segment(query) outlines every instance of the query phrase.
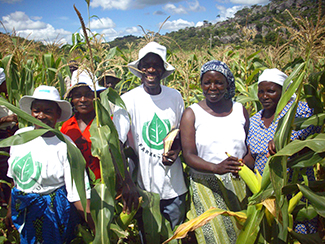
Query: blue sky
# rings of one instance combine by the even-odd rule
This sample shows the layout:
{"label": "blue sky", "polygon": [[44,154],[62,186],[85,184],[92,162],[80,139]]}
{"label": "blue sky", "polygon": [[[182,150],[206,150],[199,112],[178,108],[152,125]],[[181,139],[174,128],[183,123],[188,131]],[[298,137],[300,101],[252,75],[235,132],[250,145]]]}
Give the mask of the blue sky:
{"label": "blue sky", "polygon": [[[170,17],[163,27],[160,33],[163,34],[167,32],[175,31],[182,28],[202,25],[204,20],[214,23],[234,16],[237,11],[245,7],[254,4],[267,4],[270,0],[190,0],[186,1],[178,0],[90,0],[90,16],[96,15],[99,19],[95,18],[91,18],[90,24],[91,30],[95,33],[103,34],[103,38],[107,41],[113,40],[117,37],[128,35],[142,36],[143,32],[138,25],[141,25],[144,29],[157,32],[162,22],[169,16]],[[80,23],[72,5],[75,5],[82,15],[87,26],[88,22],[87,4],[85,0],[0,0],[0,32],[7,32],[11,33],[15,31],[17,35],[46,43],[57,42],[65,43],[67,42],[71,43],[71,37],[72,33],[80,31]]]}

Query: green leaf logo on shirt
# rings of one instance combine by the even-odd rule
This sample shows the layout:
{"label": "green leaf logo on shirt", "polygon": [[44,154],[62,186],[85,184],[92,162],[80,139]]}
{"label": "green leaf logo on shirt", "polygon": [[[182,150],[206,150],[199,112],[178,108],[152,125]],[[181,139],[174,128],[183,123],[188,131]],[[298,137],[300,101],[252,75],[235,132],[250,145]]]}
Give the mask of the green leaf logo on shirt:
{"label": "green leaf logo on shirt", "polygon": [[156,113],[155,113],[152,120],[148,122],[144,123],[142,130],[142,136],[144,141],[150,148],[159,150],[163,149],[163,140],[171,128],[169,120],[162,120],[158,117]]}
{"label": "green leaf logo on shirt", "polygon": [[41,165],[38,161],[33,161],[33,159],[30,151],[28,154],[20,158],[16,158],[13,163],[13,168],[12,166],[13,171],[14,179],[16,183],[20,188],[25,190],[30,188],[34,186],[37,182],[39,179],[41,175]]}

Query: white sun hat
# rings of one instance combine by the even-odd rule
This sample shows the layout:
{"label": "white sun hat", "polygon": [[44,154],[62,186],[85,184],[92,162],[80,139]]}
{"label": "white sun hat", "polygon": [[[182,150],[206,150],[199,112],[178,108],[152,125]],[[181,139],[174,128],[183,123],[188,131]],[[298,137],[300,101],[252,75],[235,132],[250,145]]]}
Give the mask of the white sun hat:
{"label": "white sun hat", "polygon": [[68,101],[62,100],[61,101],[60,96],[58,91],[55,87],[51,86],[48,86],[42,85],[38,87],[37,87],[34,92],[32,96],[26,95],[21,98],[19,102],[20,108],[24,111],[29,114],[31,114],[31,106],[32,102],[36,99],[39,100],[43,100],[52,101],[56,102],[61,109],[61,115],[59,119],[58,118],[58,122],[63,121],[65,121],[71,117],[72,113],[72,109],[71,105]]}
{"label": "white sun hat", "polygon": [[0,68],[0,85],[6,80],[5,73],[4,74],[4,69],[2,68]]}
{"label": "white sun hat", "polygon": [[165,72],[162,74],[161,79],[163,79],[167,77],[171,74],[172,74],[175,69],[175,68],[166,61],[166,56],[167,52],[166,47],[161,45],[156,42],[149,42],[148,44],[141,49],[140,48],[139,55],[139,59],[128,64],[129,68],[130,71],[135,75],[140,78],[142,78],[142,74],[139,70],[139,64],[140,60],[146,56],[147,54],[152,53],[157,54],[162,59],[164,64]]}
{"label": "white sun hat", "polygon": [[287,78],[288,77],[285,73],[281,71],[276,68],[271,68],[273,69],[265,69],[262,74],[258,77],[258,84],[264,81],[272,82],[279,85],[283,87],[284,82]]}
{"label": "white sun hat", "polygon": [[96,87],[96,91],[101,91],[106,89],[106,88],[101,86],[98,84],[98,80],[96,76],[94,77],[96,81],[95,83],[95,87],[92,79],[90,75],[87,70],[83,70],[79,69],[75,71],[74,71],[71,78],[71,83],[69,88],[68,86],[68,89],[64,97],[65,98],[69,98],[70,96],[70,92],[75,88],[83,86],[87,86],[93,91],[94,91]]}

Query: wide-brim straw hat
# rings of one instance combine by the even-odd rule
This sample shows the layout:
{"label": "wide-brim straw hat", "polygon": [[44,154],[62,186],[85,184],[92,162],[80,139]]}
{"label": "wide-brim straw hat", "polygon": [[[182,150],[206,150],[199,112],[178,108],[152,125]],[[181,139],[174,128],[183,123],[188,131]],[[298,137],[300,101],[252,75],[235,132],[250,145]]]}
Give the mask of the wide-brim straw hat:
{"label": "wide-brim straw hat", "polygon": [[115,71],[113,70],[106,70],[103,74],[101,79],[99,80],[99,84],[100,86],[104,86],[104,81],[105,77],[111,77],[117,80],[116,84],[117,83],[122,79],[118,77],[117,78]]}
{"label": "wide-brim straw hat", "polygon": [[129,68],[130,71],[135,75],[140,78],[142,78],[142,72],[139,71],[139,64],[140,60],[146,56],[147,54],[152,53],[157,54],[162,59],[164,64],[165,72],[162,74],[161,79],[163,79],[167,77],[174,72],[175,68],[170,64],[166,61],[166,57],[167,51],[166,47],[159,44],[155,42],[150,42],[144,47],[139,51],[139,59],[128,64]]}
{"label": "wide-brim straw hat", "polygon": [[71,96],[71,91],[75,88],[83,86],[87,86],[93,91],[101,91],[106,89],[106,88],[101,86],[98,84],[98,80],[96,76],[94,76],[95,80],[95,85],[94,85],[92,77],[93,75],[86,70],[83,70],[79,69],[75,71],[74,71],[71,78],[71,82],[70,86],[67,90],[66,94],[65,94],[64,98],[70,98]]}
{"label": "wide-brim straw hat", "polygon": [[61,115],[59,119],[58,118],[58,122],[67,120],[71,117],[72,113],[72,109],[71,105],[68,101],[62,100],[61,101],[60,96],[58,91],[55,87],[51,86],[48,86],[42,85],[38,87],[37,87],[34,92],[32,96],[26,95],[21,98],[19,102],[20,108],[24,111],[29,114],[31,114],[31,105],[34,100],[42,100],[53,101],[57,103],[61,110]]}

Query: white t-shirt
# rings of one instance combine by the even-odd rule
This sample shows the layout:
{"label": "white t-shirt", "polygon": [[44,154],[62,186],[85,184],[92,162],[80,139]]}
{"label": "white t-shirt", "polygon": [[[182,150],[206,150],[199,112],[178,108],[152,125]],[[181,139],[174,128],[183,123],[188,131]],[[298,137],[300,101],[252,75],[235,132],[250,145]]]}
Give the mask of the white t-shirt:
{"label": "white t-shirt", "polygon": [[132,149],[133,147],[139,158],[140,166],[138,173],[137,179],[139,186],[149,192],[158,193],[162,199],[169,199],[174,198],[187,192],[187,189],[184,181],[182,164],[179,158],[174,162],[172,166],[166,166],[162,164],[163,144],[163,139],[171,129],[178,128],[184,108],[184,103],[180,94],[177,90],[161,85],[161,93],[157,95],[151,95],[147,93],[142,85],[121,96],[126,106],[131,119],[131,126],[129,117],[126,111],[116,106],[113,118],[113,121],[119,134],[119,138],[123,143],[127,140]]}
{"label": "white t-shirt", "polygon": [[[10,157],[8,161],[9,166],[8,173],[8,177],[13,178],[16,188],[26,193],[31,193],[48,194],[65,185],[67,192],[67,197],[70,202],[74,202],[80,200],[75,184],[71,180],[71,176],[70,165],[67,156],[67,147],[65,142],[63,142],[55,136],[51,137],[38,137],[24,144],[13,146],[10,149]],[[90,197],[90,187],[88,178],[85,172],[86,195],[88,200]],[[19,134],[23,132],[34,130],[34,127],[27,127],[18,130],[15,134]],[[71,139],[68,136],[64,135],[69,141],[73,143]]]}
{"label": "white t-shirt", "polygon": [[[227,158],[226,152],[233,156],[238,157],[236,158],[241,159],[246,155],[247,149],[245,141],[246,137],[246,133],[244,128],[246,121],[243,111],[243,106],[239,103],[233,102],[232,112],[228,115],[224,117],[217,117],[210,114],[203,109],[197,104],[192,104],[190,107],[194,113],[195,117],[195,139],[198,156],[207,161],[216,164],[218,164]],[[208,174],[192,169],[195,173]]]}

